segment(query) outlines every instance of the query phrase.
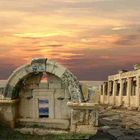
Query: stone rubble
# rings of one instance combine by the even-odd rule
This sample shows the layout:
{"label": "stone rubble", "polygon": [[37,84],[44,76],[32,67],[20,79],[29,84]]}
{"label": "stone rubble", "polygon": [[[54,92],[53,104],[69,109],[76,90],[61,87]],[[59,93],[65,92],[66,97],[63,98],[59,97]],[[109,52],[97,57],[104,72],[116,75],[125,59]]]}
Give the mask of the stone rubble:
{"label": "stone rubble", "polygon": [[100,106],[99,109],[99,122],[100,128],[98,128],[104,132],[107,132],[112,135],[116,137],[117,139],[118,140],[140,140],[140,112],[136,110],[133,110],[119,109],[120,108],[114,109],[111,107]]}

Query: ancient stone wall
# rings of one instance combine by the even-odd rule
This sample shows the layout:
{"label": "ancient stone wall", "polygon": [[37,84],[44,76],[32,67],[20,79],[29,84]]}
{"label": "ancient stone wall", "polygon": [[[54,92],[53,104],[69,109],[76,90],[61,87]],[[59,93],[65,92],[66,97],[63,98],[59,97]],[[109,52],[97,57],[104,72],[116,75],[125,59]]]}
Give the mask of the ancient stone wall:
{"label": "ancient stone wall", "polygon": [[[86,96],[83,96],[83,93],[80,87],[80,84],[76,77],[67,69],[61,65],[46,58],[33,59],[31,63],[20,67],[15,70],[9,78],[5,89],[3,95],[3,99],[1,102],[10,103],[6,105],[3,103],[0,106],[1,110],[3,110],[4,120],[8,122],[13,127],[16,121],[21,122],[21,123],[25,122],[29,124],[35,124],[49,126],[48,128],[53,128],[66,129],[71,128],[70,130],[76,132],[83,132],[87,130],[92,133],[96,130],[95,128],[98,124],[98,117],[97,113],[98,113],[97,109],[92,105],[86,101]],[[41,119],[39,112],[39,99],[47,99],[47,103],[49,100],[49,104],[44,104],[49,106],[50,111],[49,118]],[[40,83],[43,73],[47,73],[51,77],[49,82],[46,84],[44,89],[39,87],[41,87]],[[75,108],[67,106],[67,102],[71,102],[69,103],[73,104],[75,103],[79,105]],[[9,117],[5,116],[7,112],[8,115],[9,113]],[[75,126],[75,131],[73,128]]]}

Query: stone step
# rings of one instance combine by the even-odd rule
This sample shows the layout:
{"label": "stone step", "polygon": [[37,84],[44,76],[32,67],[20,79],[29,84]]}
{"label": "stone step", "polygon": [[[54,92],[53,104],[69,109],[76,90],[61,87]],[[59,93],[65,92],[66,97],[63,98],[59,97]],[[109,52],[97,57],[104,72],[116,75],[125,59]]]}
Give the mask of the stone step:
{"label": "stone step", "polygon": [[29,128],[26,127],[22,128],[17,128],[14,130],[24,134],[38,135],[54,134],[61,134],[68,133],[68,131],[62,130],[49,129],[43,128]]}
{"label": "stone step", "polygon": [[18,125],[16,126],[23,127],[31,127],[42,128],[53,129],[68,130],[70,127],[70,121],[66,119],[19,119],[16,124]]}

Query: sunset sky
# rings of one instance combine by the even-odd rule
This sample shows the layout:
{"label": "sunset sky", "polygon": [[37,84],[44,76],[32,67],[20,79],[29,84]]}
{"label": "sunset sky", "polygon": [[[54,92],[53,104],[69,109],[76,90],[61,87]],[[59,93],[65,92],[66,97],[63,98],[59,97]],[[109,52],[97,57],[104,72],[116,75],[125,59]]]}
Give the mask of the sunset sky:
{"label": "sunset sky", "polygon": [[46,57],[55,60],[68,68],[81,80],[105,80],[108,75],[117,73],[118,69],[132,69],[134,64],[140,63],[140,0],[0,0],[0,79],[7,79],[11,72],[20,65],[30,62],[33,57]]}

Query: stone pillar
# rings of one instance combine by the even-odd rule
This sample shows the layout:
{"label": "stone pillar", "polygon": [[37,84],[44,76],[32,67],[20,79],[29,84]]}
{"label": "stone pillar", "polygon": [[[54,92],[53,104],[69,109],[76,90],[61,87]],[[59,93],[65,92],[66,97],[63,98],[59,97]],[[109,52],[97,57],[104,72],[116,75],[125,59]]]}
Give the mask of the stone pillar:
{"label": "stone pillar", "polygon": [[99,99],[99,103],[101,103],[102,105],[103,99],[102,101],[103,91],[103,85],[101,85],[100,88]]}
{"label": "stone pillar", "polygon": [[112,97],[113,97],[112,105],[115,105],[115,98],[117,89],[117,85],[116,81],[113,81],[113,93]]}
{"label": "stone pillar", "polygon": [[72,132],[76,132],[76,122],[74,118],[76,117],[74,117],[75,113],[75,112],[72,108],[71,110],[71,119],[70,123],[71,121],[70,130]]}
{"label": "stone pillar", "polygon": [[110,99],[109,97],[110,97],[109,93],[110,95],[111,83],[112,82],[108,81],[108,85],[107,96],[107,104],[111,103],[110,102],[109,103]]}
{"label": "stone pillar", "polygon": [[127,81],[127,107],[131,106],[130,105],[130,99],[132,84],[131,86],[132,82],[132,78],[128,78]]}
{"label": "stone pillar", "polygon": [[104,102],[105,98],[105,82],[103,85],[103,89],[102,100],[102,104],[104,104],[105,100]]}
{"label": "stone pillar", "polygon": [[34,119],[39,118],[38,103],[38,99],[37,98],[33,98],[33,117]]}
{"label": "stone pillar", "polygon": [[119,106],[123,105],[122,104],[122,100],[123,90],[123,81],[124,80],[120,79],[120,85],[119,98]]}
{"label": "stone pillar", "polygon": [[136,107],[139,107],[140,105],[140,77],[138,75],[136,78]]}

